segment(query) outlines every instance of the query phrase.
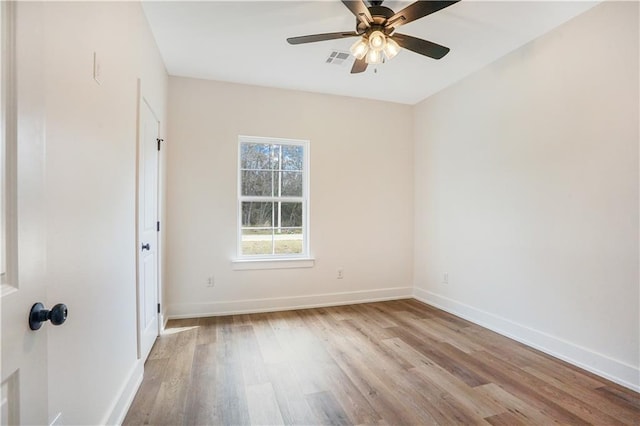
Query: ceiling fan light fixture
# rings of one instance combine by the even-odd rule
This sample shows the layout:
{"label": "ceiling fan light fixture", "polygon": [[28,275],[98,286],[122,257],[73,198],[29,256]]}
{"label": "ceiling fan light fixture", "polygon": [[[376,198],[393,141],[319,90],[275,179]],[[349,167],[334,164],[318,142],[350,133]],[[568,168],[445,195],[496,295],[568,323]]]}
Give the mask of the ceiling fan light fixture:
{"label": "ceiling fan light fixture", "polygon": [[400,48],[399,44],[392,39],[391,38],[387,38],[386,43],[384,48],[384,52],[386,56],[389,60],[395,57],[399,52],[401,48]]}
{"label": "ceiling fan light fixture", "polygon": [[357,41],[351,46],[350,50],[353,56],[357,58],[359,60],[363,59],[366,55],[369,49],[367,40],[363,37],[364,38],[361,38]]}
{"label": "ceiling fan light fixture", "polygon": [[381,31],[377,30],[372,32],[369,36],[369,45],[370,49],[379,51],[383,49],[385,47],[386,43],[386,36]]}
{"label": "ceiling fan light fixture", "polygon": [[366,63],[371,65],[375,64],[379,64],[382,63],[382,52],[379,50],[370,49],[367,54],[366,59]]}
{"label": "ceiling fan light fixture", "polygon": [[[395,33],[398,27],[425,17],[459,2],[461,0],[432,1],[418,0],[411,3],[398,12],[382,5],[384,0],[342,0],[343,5],[347,7],[356,18],[356,26],[355,31],[347,31],[316,34],[286,38],[287,42],[293,45],[356,37],[357,41],[350,47],[350,53],[357,59],[352,63],[351,74],[363,73],[369,64],[380,64],[392,59],[404,48],[421,55],[435,59],[441,59],[451,50],[447,47],[409,35]],[[327,61],[331,62],[332,55]]]}

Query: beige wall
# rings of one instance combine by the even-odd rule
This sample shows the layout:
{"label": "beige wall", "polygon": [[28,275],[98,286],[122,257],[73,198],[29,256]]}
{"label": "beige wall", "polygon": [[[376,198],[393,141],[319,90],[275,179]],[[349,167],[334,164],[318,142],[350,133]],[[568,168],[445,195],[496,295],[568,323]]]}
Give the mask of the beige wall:
{"label": "beige wall", "polygon": [[[137,360],[136,333],[136,232],[135,228],[137,79],[141,78],[143,91],[164,123],[167,75],[139,4],[128,2],[47,2],[43,9],[45,60],[47,229],[47,299],[53,304],[64,301],[69,308],[69,318],[64,326],[49,330],[49,413],[51,422],[59,413],[58,424],[112,424],[122,419],[142,374],[142,363]],[[93,51],[98,53],[102,67],[102,84],[96,84],[92,77]]]}
{"label": "beige wall", "polygon": [[[170,77],[169,89],[167,229],[167,309],[170,316],[249,311],[377,299],[410,295],[412,282],[413,160],[411,107],[405,105],[193,79]],[[316,260],[313,268],[246,271],[233,270],[231,262],[236,256],[238,135],[263,136],[310,140],[310,230],[311,252]],[[207,288],[208,276],[215,276],[215,287]],[[344,268],[344,279],[337,279],[337,268]]]}
{"label": "beige wall", "polygon": [[[640,357],[638,254],[639,189],[638,148],[639,137],[638,2],[606,2],[416,106],[414,113],[415,137],[415,276],[416,296],[638,389]],[[449,273],[449,284],[443,284],[443,273]]]}

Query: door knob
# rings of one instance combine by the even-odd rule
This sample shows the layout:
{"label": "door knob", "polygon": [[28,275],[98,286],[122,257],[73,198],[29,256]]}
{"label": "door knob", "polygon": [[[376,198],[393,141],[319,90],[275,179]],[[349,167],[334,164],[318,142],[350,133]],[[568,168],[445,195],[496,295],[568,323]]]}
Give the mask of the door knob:
{"label": "door knob", "polygon": [[35,303],[32,307],[29,316],[29,325],[31,330],[37,330],[41,328],[43,322],[50,320],[53,325],[60,325],[65,322],[68,314],[68,310],[66,304],[57,304],[50,310],[46,310],[42,303]]}
{"label": "door knob", "polygon": [[142,244],[141,250],[142,248],[143,252],[145,250],[150,250],[150,243],[145,243],[147,244]]}

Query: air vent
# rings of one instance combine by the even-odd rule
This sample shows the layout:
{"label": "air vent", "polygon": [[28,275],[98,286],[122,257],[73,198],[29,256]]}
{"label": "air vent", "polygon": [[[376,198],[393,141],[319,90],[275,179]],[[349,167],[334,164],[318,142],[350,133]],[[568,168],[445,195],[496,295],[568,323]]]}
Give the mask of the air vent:
{"label": "air vent", "polygon": [[348,60],[350,56],[350,52],[336,51],[332,51],[329,56],[325,61],[327,64],[342,65]]}

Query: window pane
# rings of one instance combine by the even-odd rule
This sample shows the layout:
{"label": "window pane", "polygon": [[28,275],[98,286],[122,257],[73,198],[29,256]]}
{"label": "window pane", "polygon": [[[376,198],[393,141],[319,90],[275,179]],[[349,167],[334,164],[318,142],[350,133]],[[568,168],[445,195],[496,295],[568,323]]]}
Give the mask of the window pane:
{"label": "window pane", "polygon": [[280,172],[282,181],[281,184],[281,196],[295,196],[302,197],[302,172],[296,171],[290,172]]}
{"label": "window pane", "polygon": [[[240,137],[240,169],[239,173],[240,229],[239,254],[243,256],[300,255],[307,251],[306,230],[302,227],[307,208],[305,202],[306,196],[303,184],[306,180],[307,157],[304,140],[297,144],[287,140],[280,144],[278,139],[258,139]],[[296,199],[296,202],[286,201],[282,198]],[[260,144],[261,140],[268,141]]]}
{"label": "window pane", "polygon": [[280,219],[281,221],[280,226],[285,227],[302,227],[302,203],[289,203],[282,202],[280,205]]}
{"label": "window pane", "polygon": [[271,228],[273,225],[273,203],[269,202],[242,202],[242,227],[264,227]]}
{"label": "window pane", "polygon": [[251,196],[273,196],[273,176],[274,172],[268,171],[242,171],[241,174],[242,195]]}
{"label": "window pane", "polygon": [[[272,144],[266,144],[242,143],[241,146],[241,169],[264,170],[272,170],[277,169],[277,160],[278,154],[274,152]],[[275,161],[275,167],[274,164],[274,159]]]}
{"label": "window pane", "polygon": [[282,145],[282,170],[296,170],[301,171],[303,168],[303,146],[287,145]]}
{"label": "window pane", "polygon": [[274,235],[275,253],[278,254],[301,254],[303,251],[303,237],[302,228],[282,228],[280,232]]}
{"label": "window pane", "polygon": [[242,255],[268,255],[273,254],[273,241],[272,228],[264,229],[259,230],[253,229],[242,229]]}

